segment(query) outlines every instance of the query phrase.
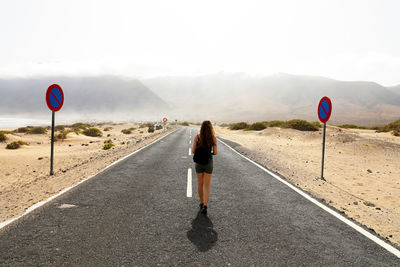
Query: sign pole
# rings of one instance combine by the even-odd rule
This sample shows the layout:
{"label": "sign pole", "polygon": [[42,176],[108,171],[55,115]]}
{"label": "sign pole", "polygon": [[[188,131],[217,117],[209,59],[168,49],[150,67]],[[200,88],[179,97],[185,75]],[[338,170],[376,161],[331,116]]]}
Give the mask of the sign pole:
{"label": "sign pole", "polygon": [[322,150],[322,162],[321,175],[321,179],[325,181],[325,179],[323,175],[324,173],[324,161],[325,147],[325,143],[326,127],[326,123],[324,123],[323,132],[323,142],[322,147],[323,145]]}
{"label": "sign pole", "polygon": [[52,119],[51,140],[51,145],[50,166],[50,177],[54,174],[53,170],[54,148],[54,140],[55,116],[55,112],[60,110],[62,108],[64,101],[64,96],[63,91],[60,86],[56,84],[51,84],[48,88],[46,92],[46,102],[48,107],[52,112]]}
{"label": "sign pole", "polygon": [[325,148],[326,128],[326,123],[329,119],[331,115],[332,111],[332,103],[330,99],[328,97],[324,96],[325,97],[322,97],[318,105],[318,108],[317,113],[320,121],[324,124],[323,131],[322,155],[321,180],[325,181],[324,174],[324,160]]}
{"label": "sign pole", "polygon": [[55,113],[56,112],[52,111],[52,122],[51,139],[51,151],[50,168],[50,175],[53,175],[53,163],[54,147],[54,131],[55,117]]}

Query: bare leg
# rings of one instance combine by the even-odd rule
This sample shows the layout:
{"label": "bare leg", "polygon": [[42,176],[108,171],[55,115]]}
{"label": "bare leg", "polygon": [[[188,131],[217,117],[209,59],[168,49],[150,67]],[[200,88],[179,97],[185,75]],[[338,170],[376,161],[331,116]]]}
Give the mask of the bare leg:
{"label": "bare leg", "polygon": [[210,187],[211,175],[213,174],[204,173],[204,205],[207,206],[210,192]]}
{"label": "bare leg", "polygon": [[204,203],[203,192],[204,178],[204,174],[206,173],[197,173],[198,181],[198,194],[200,199],[200,203]]}

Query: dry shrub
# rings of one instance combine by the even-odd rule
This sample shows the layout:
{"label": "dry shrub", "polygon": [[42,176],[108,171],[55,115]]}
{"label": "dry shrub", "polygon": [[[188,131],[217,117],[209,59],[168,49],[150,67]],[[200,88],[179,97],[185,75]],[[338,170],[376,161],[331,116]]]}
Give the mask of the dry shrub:
{"label": "dry shrub", "polygon": [[83,133],[84,135],[92,137],[100,137],[102,136],[102,132],[97,128],[89,128],[83,131]]}

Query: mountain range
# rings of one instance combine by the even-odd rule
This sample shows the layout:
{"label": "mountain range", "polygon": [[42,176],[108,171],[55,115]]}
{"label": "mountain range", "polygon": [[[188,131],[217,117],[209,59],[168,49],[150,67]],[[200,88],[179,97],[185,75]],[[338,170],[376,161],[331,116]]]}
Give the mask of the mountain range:
{"label": "mountain range", "polygon": [[400,118],[400,86],[387,88],[373,82],[359,81],[340,81],[322,77],[293,75],[282,73],[268,76],[264,75],[250,75],[243,73],[216,73],[211,75],[174,77],[159,77],[143,80],[144,84],[150,88],[170,105],[176,112],[176,116],[180,118],[187,116],[194,120],[200,120],[207,118],[217,121],[252,121],[301,118],[314,121],[318,120],[317,113],[317,105],[322,96],[327,96],[331,98],[333,105],[333,111],[330,123],[354,123],[369,126],[367,125],[383,124]]}
{"label": "mountain range", "polygon": [[45,103],[45,93],[48,86],[53,83],[59,83],[64,91],[65,99],[64,106],[58,114],[67,121],[94,118],[98,120],[158,120],[166,115],[171,120],[201,121],[207,119],[218,122],[285,120],[296,118],[317,121],[317,106],[321,97],[326,96],[332,98],[333,110],[330,122],[334,124],[351,123],[368,126],[385,124],[400,118],[400,86],[385,87],[373,82],[359,81],[340,81],[322,77],[285,74],[265,75],[251,75],[243,73],[215,73],[215,74],[192,76],[172,76],[137,79],[106,75],[100,76],[75,77],[61,76],[26,78],[0,79],[0,116],[49,117],[49,111]]}
{"label": "mountain range", "polygon": [[159,118],[168,107],[168,104],[138,80],[105,75],[106,76],[84,77],[68,77],[64,76],[54,77],[44,77],[20,79],[16,78],[12,79],[0,79],[0,114],[7,116],[22,114],[32,116],[47,116],[49,112],[45,100],[45,93],[49,85],[56,83],[62,87],[65,99],[63,107],[58,113],[64,116],[63,114],[71,115],[78,120],[81,118],[95,118],[99,120],[115,118],[116,119],[148,119]]}

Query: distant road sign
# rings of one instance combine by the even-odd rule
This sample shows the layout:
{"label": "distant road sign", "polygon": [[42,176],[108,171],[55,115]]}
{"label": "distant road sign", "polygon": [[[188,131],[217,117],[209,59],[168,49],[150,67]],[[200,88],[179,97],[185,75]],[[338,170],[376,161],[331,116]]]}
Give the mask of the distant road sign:
{"label": "distant road sign", "polygon": [[163,120],[164,124],[165,123],[167,122],[167,118],[164,117]]}
{"label": "distant road sign", "polygon": [[328,97],[324,96],[320,101],[318,107],[318,116],[320,121],[324,123],[326,123],[329,119],[331,115],[332,111],[332,105],[331,101]]}
{"label": "distant road sign", "polygon": [[64,99],[64,95],[62,90],[60,86],[56,84],[52,84],[52,85],[48,87],[46,94],[46,102],[49,109],[55,112],[61,109],[63,105]]}

